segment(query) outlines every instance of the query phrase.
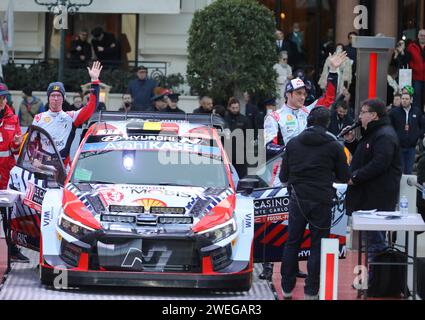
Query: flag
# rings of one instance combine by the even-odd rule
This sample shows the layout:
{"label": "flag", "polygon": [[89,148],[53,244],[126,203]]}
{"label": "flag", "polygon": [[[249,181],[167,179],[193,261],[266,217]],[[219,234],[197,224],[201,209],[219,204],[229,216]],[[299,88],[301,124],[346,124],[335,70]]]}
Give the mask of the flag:
{"label": "flag", "polygon": [[[1,57],[0,58],[0,66],[2,65],[6,65],[7,64],[9,59],[8,50],[6,45],[4,41],[5,36],[4,38],[3,28],[1,26],[0,29],[0,50],[2,53]],[[0,75],[3,79],[2,71],[0,67],[0,72],[2,73]]]}
{"label": "flag", "polygon": [[13,0],[9,0],[7,10],[4,16],[2,30],[3,28],[3,40],[8,50],[13,50],[14,40],[14,11]]}

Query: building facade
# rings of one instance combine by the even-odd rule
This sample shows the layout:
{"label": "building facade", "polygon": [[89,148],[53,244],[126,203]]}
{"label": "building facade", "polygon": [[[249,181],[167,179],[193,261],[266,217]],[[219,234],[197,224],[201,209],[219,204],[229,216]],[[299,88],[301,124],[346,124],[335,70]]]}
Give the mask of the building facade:
{"label": "building facade", "polygon": [[[66,31],[66,48],[70,46],[71,39],[81,30],[86,29],[91,30],[98,26],[122,39],[128,44],[123,54],[126,59],[134,65],[141,61],[161,61],[166,63],[166,73],[186,73],[188,32],[194,13],[215,0],[146,0],[142,1],[124,0],[94,0],[90,6],[81,8],[79,13],[68,16],[68,27]],[[303,46],[306,57],[306,64],[314,69],[321,68],[321,47],[328,41],[347,44],[347,33],[354,30],[354,20],[360,15],[355,13],[355,8],[367,7],[367,29],[356,30],[362,35],[375,35],[379,33],[398,38],[405,37],[415,40],[418,29],[424,28],[425,0],[258,0],[275,13],[276,26],[288,33],[292,31],[294,23],[298,23],[303,35]],[[53,27],[54,15],[45,8],[36,4],[34,0],[14,1],[15,10],[14,57],[18,59],[55,59],[59,58],[60,32]],[[0,12],[6,10],[8,1],[0,1]],[[88,0],[75,0],[84,3]]]}
{"label": "building facade", "polygon": [[[307,64],[317,69],[321,67],[320,55],[322,47],[326,42],[331,41],[335,44],[339,43],[346,44],[348,32],[355,31],[364,36],[373,36],[380,33],[390,37],[412,39],[416,39],[418,30],[424,28],[425,0],[294,0],[290,1],[276,0],[258,0],[275,12],[276,26],[288,34],[293,30],[294,23],[298,23],[304,36],[304,46],[307,56]],[[367,27],[363,29],[356,29],[355,22],[356,21]],[[361,14],[368,20],[360,19]]]}

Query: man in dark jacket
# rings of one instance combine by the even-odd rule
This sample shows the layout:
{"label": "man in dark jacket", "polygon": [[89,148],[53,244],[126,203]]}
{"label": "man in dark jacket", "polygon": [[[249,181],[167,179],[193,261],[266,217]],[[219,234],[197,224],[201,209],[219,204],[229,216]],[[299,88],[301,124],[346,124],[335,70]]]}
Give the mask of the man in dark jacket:
{"label": "man in dark jacket", "polygon": [[213,100],[211,97],[205,96],[200,99],[200,107],[193,110],[193,113],[196,114],[212,114],[214,105],[213,104]]}
{"label": "man in dark jacket", "polygon": [[412,97],[406,93],[402,95],[401,104],[401,108],[396,108],[390,111],[390,115],[391,123],[397,134],[400,142],[401,154],[401,165],[403,174],[412,174],[414,164],[416,155],[416,146],[419,139],[423,137],[425,130],[424,118],[420,110],[412,107]]}
{"label": "man in dark jacket", "polygon": [[259,114],[259,110],[257,105],[252,102],[251,96],[248,92],[244,92],[244,100],[246,104],[245,114],[248,119],[249,119],[251,127],[254,129],[254,139],[258,141],[258,126],[257,119]]}
{"label": "man in dark jacket", "polygon": [[[380,211],[393,211],[398,201],[401,175],[400,154],[399,140],[396,133],[391,125],[386,112],[385,102],[377,99],[363,101],[359,117],[362,124],[361,132],[362,136],[360,140],[354,139],[354,135],[351,131],[344,137],[347,147],[353,155],[351,165],[351,178],[348,184],[346,199],[346,208],[348,216],[358,210],[371,210],[376,209]],[[369,244],[369,260],[374,253],[386,249],[385,232],[377,231],[371,231],[367,233]]]}
{"label": "man in dark jacket", "polygon": [[288,142],[283,158],[280,176],[281,181],[288,184],[288,189],[290,196],[288,230],[288,239],[286,243],[282,259],[282,288],[285,299],[290,299],[296,283],[296,278],[299,250],[304,237],[305,229],[308,223],[311,234],[311,249],[307,267],[309,271],[304,290],[306,299],[318,299],[318,294],[320,282],[320,261],[321,239],[329,236],[331,225],[331,212],[333,200],[336,194],[333,184],[336,180],[343,183],[348,182],[350,176],[347,161],[343,147],[334,136],[326,131],[330,121],[330,111],[323,107],[319,107],[312,110],[308,118],[308,128]]}
{"label": "man in dark jacket", "polygon": [[284,32],[281,30],[276,30],[275,34],[276,40],[276,53],[278,54],[283,51],[286,51],[288,54],[288,64],[292,66],[294,66],[295,59],[297,49],[295,44],[289,40],[285,39]]}
{"label": "man in dark jacket", "polygon": [[88,30],[83,29],[73,41],[71,41],[70,50],[70,66],[74,68],[83,68],[87,66],[91,62],[92,58],[92,49],[90,43],[86,40],[88,40]]}
{"label": "man in dark jacket", "polygon": [[335,105],[335,110],[332,112],[330,124],[328,130],[330,132],[336,136],[346,127],[352,125],[354,121],[348,113],[348,103],[344,100],[340,101],[338,101]]}
{"label": "man in dark jacket", "polygon": [[246,149],[248,143],[245,138],[248,129],[252,129],[248,118],[240,113],[240,102],[235,98],[230,98],[228,104],[228,112],[224,119],[227,127],[231,132],[231,133],[237,137],[236,139],[232,139],[231,161],[240,178],[246,177],[247,173],[247,166],[246,157],[247,147]]}
{"label": "man in dark jacket", "polygon": [[115,37],[112,33],[104,32],[101,27],[96,27],[91,33],[93,37],[92,41],[92,45],[97,58],[105,67],[116,67],[120,65],[121,61],[121,50],[118,42]]}
{"label": "man in dark jacket", "polygon": [[176,93],[171,93],[169,94],[168,95],[168,106],[166,110],[167,112],[176,113],[180,113],[184,114],[186,112],[184,111],[178,107],[179,98],[180,94]]}
{"label": "man in dark jacket", "polygon": [[140,66],[137,70],[137,79],[130,81],[128,85],[128,93],[130,93],[133,99],[134,111],[144,111],[152,107],[152,99],[154,95],[154,90],[157,86],[156,81],[148,78],[148,70],[145,66]]}

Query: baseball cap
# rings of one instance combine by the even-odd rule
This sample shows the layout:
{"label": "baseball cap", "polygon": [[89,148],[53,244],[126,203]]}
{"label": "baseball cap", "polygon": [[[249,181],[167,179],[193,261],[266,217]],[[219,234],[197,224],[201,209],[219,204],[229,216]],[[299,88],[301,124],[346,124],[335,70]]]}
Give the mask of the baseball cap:
{"label": "baseball cap", "polygon": [[65,91],[63,83],[59,82],[52,82],[54,83],[50,83],[47,90],[47,96],[49,97],[52,92],[60,92],[64,98],[65,96]]}
{"label": "baseball cap", "polygon": [[142,70],[147,72],[148,70],[148,68],[142,65],[140,67],[139,65],[136,69],[137,71],[141,71]]}
{"label": "baseball cap", "polygon": [[158,94],[151,98],[152,101],[156,101],[164,99],[166,97],[173,93],[171,91],[167,89],[162,88],[157,91],[159,91]]}
{"label": "baseball cap", "polygon": [[0,83],[0,96],[8,96],[10,94],[8,88],[4,83]]}
{"label": "baseball cap", "polygon": [[299,78],[296,78],[292,80],[288,82],[288,83],[286,86],[286,93],[288,93],[304,88],[306,88],[306,86],[303,80]]}
{"label": "baseball cap", "polygon": [[264,101],[264,106],[271,105],[276,106],[276,99],[274,98],[269,99]]}

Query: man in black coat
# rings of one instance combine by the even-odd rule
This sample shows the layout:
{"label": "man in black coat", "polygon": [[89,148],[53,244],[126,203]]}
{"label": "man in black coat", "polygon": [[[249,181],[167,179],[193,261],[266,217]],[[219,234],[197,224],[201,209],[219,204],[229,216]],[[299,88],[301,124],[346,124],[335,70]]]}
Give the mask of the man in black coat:
{"label": "man in black coat", "polygon": [[244,92],[244,100],[246,104],[246,109],[245,114],[248,118],[250,122],[251,126],[254,130],[254,139],[258,141],[258,125],[257,120],[259,112],[258,105],[254,104],[251,98],[251,96],[248,92]]}
{"label": "man in black coat", "polygon": [[83,68],[87,66],[91,62],[92,58],[92,49],[90,44],[88,41],[88,30],[83,29],[75,39],[71,41],[70,50],[70,66],[74,68]]}
{"label": "man in black coat", "polygon": [[395,130],[400,141],[401,155],[401,165],[403,174],[411,175],[416,156],[416,146],[419,139],[423,137],[425,130],[425,125],[423,116],[421,111],[412,106],[412,97],[407,93],[403,93],[401,99],[401,108],[396,108],[391,110],[390,114],[391,123]]}
{"label": "man in black coat", "polygon": [[333,200],[336,195],[336,191],[333,186],[335,179],[339,182],[344,183],[348,182],[350,175],[346,157],[342,146],[333,135],[326,131],[330,121],[330,111],[323,107],[319,107],[312,110],[308,118],[308,128],[288,142],[283,158],[280,176],[281,181],[288,184],[288,189],[290,196],[289,209],[288,236],[282,258],[282,288],[285,299],[291,299],[293,290],[295,286],[298,267],[298,253],[304,237],[305,229],[308,223],[311,234],[311,248],[307,266],[308,274],[304,291],[305,299],[318,299],[318,295],[320,283],[320,261],[321,239],[328,237],[331,229]]}
{"label": "man in black coat", "polygon": [[[361,132],[362,136],[360,140],[354,139],[354,135],[351,131],[344,137],[347,147],[353,155],[351,165],[351,178],[348,184],[346,199],[346,208],[348,216],[358,210],[371,210],[376,209],[380,211],[394,211],[399,198],[399,192],[401,175],[400,154],[399,140],[387,114],[385,103],[379,99],[373,99],[363,102],[359,117],[362,124]],[[377,231],[367,232],[369,244],[369,258],[370,260],[374,253],[386,249],[385,232]]]}
{"label": "man in black coat", "polygon": [[294,43],[287,39],[285,39],[284,32],[281,30],[276,30],[275,34],[276,40],[276,51],[278,55],[281,51],[286,51],[288,54],[288,64],[292,66],[294,66],[295,57],[297,52],[296,46]]}
{"label": "man in black coat", "polygon": [[93,37],[92,41],[92,45],[97,58],[104,66],[109,67],[118,67],[121,63],[121,51],[120,46],[114,35],[112,33],[104,32],[101,27],[96,27],[98,28],[93,29],[91,33]]}
{"label": "man in black coat", "polygon": [[207,96],[203,96],[200,100],[200,107],[193,110],[193,113],[196,114],[212,114],[214,105],[213,104],[213,100],[211,97]]}
{"label": "man in black coat", "polygon": [[246,136],[247,130],[252,128],[249,119],[245,116],[240,113],[240,102],[235,98],[230,98],[228,104],[228,112],[224,119],[227,127],[231,132],[231,133],[237,137],[236,139],[232,139],[231,161],[241,179],[247,175],[247,163],[246,159],[247,149],[247,145],[251,146],[248,141],[245,140]]}
{"label": "man in black coat", "polygon": [[168,106],[166,110],[167,112],[176,113],[180,113],[184,114],[186,112],[184,111],[178,107],[179,98],[180,94],[176,93],[171,93],[169,94],[168,95]]}

